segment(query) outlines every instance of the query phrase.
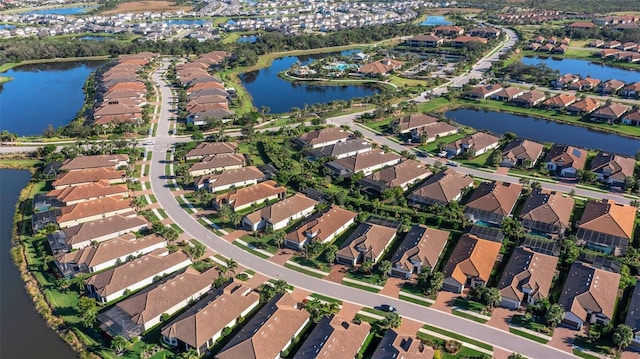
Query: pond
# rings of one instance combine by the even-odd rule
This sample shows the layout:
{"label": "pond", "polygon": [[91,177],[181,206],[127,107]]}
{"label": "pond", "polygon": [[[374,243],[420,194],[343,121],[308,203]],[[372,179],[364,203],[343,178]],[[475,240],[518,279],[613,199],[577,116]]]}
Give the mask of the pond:
{"label": "pond", "polygon": [[589,76],[604,81],[611,79],[617,79],[628,83],[640,81],[640,72],[599,64],[584,60],[574,59],[561,59],[530,57],[524,57],[521,61],[527,65],[534,65],[542,63],[553,69],[557,70],[562,74],[571,73],[585,77]]}
{"label": "pond", "polygon": [[83,86],[89,74],[105,63],[105,61],[90,61],[86,62],[61,62],[25,65],[14,68],[0,75],[13,78],[13,80],[3,84],[0,91],[0,130],[5,130],[22,135],[39,135],[50,124],[56,128],[68,124],[77,114],[84,102]]}
{"label": "pond", "polygon": [[15,25],[5,24],[0,24],[0,30],[10,30],[15,28]]}
{"label": "pond", "polygon": [[291,56],[275,59],[269,67],[254,71],[248,72],[239,76],[242,83],[252,98],[254,107],[259,108],[263,106],[269,107],[273,115],[290,111],[292,107],[304,108],[305,106],[320,103],[327,103],[334,100],[343,100],[347,101],[353,98],[361,98],[371,96],[379,91],[376,87],[363,85],[315,85],[289,82],[277,76],[281,72],[290,69],[293,64],[297,62],[301,65],[307,65],[320,58],[339,55],[347,56],[359,52],[359,50],[336,53],[328,53],[305,56]]}
{"label": "pond", "polygon": [[495,134],[501,135],[507,132],[511,132],[521,137],[544,143],[545,142],[572,145],[583,148],[600,149],[604,151],[626,155],[633,157],[640,149],[640,140],[613,134],[592,130],[584,127],[531,117],[500,112],[463,109],[459,109],[446,112],[445,116],[460,124],[480,130],[488,130]]}
{"label": "pond", "polygon": [[108,39],[113,39],[112,37],[104,36],[93,36],[90,35],[86,36],[79,37],[78,40],[85,41],[104,41]]}
{"label": "pond", "polygon": [[57,8],[53,8],[32,10],[28,10],[19,14],[36,14],[43,15],[47,14],[56,15],[76,15],[85,13],[95,9],[95,7],[91,6],[84,7],[79,7]]}
{"label": "pond", "polygon": [[207,22],[211,22],[211,20],[199,19],[168,19],[170,20],[161,21],[159,22],[163,22],[169,25],[192,25],[201,26],[207,23]]}
{"label": "pond", "polygon": [[451,22],[446,20],[444,16],[428,16],[424,21],[420,23],[420,25],[425,26],[434,26],[449,25],[453,24]]}
{"label": "pond", "polygon": [[244,35],[237,40],[237,43],[254,43],[257,41],[258,37],[257,35]]}
{"label": "pond", "polygon": [[77,354],[72,351],[71,347],[61,340],[57,334],[46,326],[42,318],[36,311],[33,303],[26,292],[18,269],[14,266],[10,255],[11,241],[11,231],[16,202],[22,189],[26,186],[31,176],[28,171],[20,170],[0,169],[0,182],[2,186],[0,193],[0,278],[2,285],[0,292],[0,330],[0,358],[78,358]]}

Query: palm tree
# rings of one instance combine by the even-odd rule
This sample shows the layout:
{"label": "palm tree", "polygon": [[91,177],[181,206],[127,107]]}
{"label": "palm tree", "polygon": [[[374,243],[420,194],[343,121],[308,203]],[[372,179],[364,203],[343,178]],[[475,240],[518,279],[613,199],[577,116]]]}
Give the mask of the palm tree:
{"label": "palm tree", "polygon": [[383,260],[378,263],[378,268],[377,268],[380,273],[385,280],[387,279],[392,266],[391,262],[387,260]]}
{"label": "palm tree", "polygon": [[233,259],[230,258],[226,260],[225,264],[225,268],[224,272],[225,276],[229,274],[230,273],[233,275],[235,275],[238,267],[238,263]]}
{"label": "palm tree", "polygon": [[381,325],[386,329],[393,328],[397,328],[401,325],[402,319],[398,313],[393,312],[391,313],[387,313]]}
{"label": "palm tree", "polygon": [[128,347],[129,343],[126,338],[120,335],[116,335],[112,340],[110,344],[111,349],[115,350],[117,353],[121,353]]}
{"label": "palm tree", "polygon": [[278,248],[281,248],[284,243],[285,237],[286,235],[284,231],[279,231],[275,233],[273,238],[275,243]]}
{"label": "palm tree", "polygon": [[325,252],[325,257],[327,261],[331,264],[335,263],[337,253],[339,249],[338,248],[335,244],[329,244],[326,249]]}
{"label": "palm tree", "polygon": [[190,350],[181,353],[180,356],[181,359],[198,359],[199,357],[198,352],[193,348],[188,349]]}
{"label": "palm tree", "polygon": [[200,261],[199,260],[204,254],[206,250],[205,246],[199,243],[195,243],[193,247],[192,246],[190,251],[192,259],[196,262]]}

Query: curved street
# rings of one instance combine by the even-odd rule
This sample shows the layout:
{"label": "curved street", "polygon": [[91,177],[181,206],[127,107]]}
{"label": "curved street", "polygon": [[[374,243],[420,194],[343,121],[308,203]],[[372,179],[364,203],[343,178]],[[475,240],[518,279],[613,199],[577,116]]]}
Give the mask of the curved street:
{"label": "curved street", "polygon": [[[161,69],[152,74],[152,78],[160,92],[162,103],[160,109],[157,133],[153,147],[154,154],[150,169],[150,177],[151,187],[160,205],[172,220],[184,230],[187,235],[199,241],[209,248],[227,257],[232,258],[242,265],[266,276],[284,280],[292,285],[300,288],[364,306],[371,307],[386,303],[395,306],[403,317],[420,322],[431,324],[492,345],[510,352],[518,352],[532,358],[574,358],[572,354],[492,327],[446,313],[393,298],[334,283],[306,275],[262,259],[239,248],[213,233],[186,212],[176,200],[169,187],[165,173],[165,158],[175,140],[169,133],[171,105],[168,100],[172,97],[170,87],[161,76],[168,64],[164,62]],[[386,144],[387,139],[375,138],[376,142]],[[336,123],[340,123],[341,119],[332,119]],[[494,51],[495,56],[501,51]]]}

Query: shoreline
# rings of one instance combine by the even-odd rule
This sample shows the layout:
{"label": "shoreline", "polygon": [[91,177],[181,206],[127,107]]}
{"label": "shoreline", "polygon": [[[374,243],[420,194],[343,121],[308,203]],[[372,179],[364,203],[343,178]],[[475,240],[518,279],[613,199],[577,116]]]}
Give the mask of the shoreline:
{"label": "shoreline", "polygon": [[50,5],[38,6],[30,8],[16,8],[0,11],[0,15],[17,14],[33,11],[52,9],[59,9],[80,7],[84,8],[89,7],[94,7],[98,5],[98,2],[78,2],[80,3],[60,4]]}
{"label": "shoreline", "polygon": [[[23,65],[37,64],[56,63],[80,61],[95,61],[108,60],[112,58],[108,55],[102,55],[98,56],[79,57],[59,58],[44,59],[34,60],[27,60],[15,63],[7,63],[0,66],[0,74],[4,73],[9,70]],[[0,78],[9,78],[4,76],[0,76]]]}

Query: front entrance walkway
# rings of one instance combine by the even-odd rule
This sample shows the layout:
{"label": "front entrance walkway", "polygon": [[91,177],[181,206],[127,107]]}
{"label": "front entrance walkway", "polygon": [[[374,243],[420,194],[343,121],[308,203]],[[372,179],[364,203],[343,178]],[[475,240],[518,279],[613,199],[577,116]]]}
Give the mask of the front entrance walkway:
{"label": "front entrance walkway", "polygon": [[281,249],[275,254],[269,258],[269,261],[284,266],[284,265],[293,255],[293,254],[292,250],[288,249]]}
{"label": "front entrance walkway", "polygon": [[383,288],[380,292],[380,294],[386,295],[390,297],[397,298],[398,298],[403,284],[405,283],[405,280],[395,277],[389,277],[386,282],[384,287]]}
{"label": "front entrance walkway", "polygon": [[554,330],[554,334],[551,341],[548,342],[548,345],[566,352],[573,353],[573,339],[579,332],[568,328],[562,327],[558,327]]}

